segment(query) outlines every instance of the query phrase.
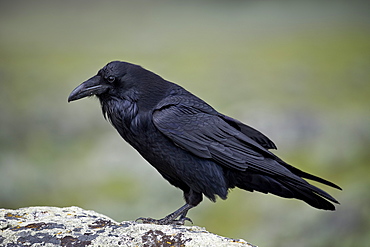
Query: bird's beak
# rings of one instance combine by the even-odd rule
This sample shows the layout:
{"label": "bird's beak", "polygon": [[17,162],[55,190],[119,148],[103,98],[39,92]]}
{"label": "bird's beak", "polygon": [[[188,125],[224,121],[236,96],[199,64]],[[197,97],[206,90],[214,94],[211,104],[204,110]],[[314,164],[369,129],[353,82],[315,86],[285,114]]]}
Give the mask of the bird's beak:
{"label": "bird's beak", "polygon": [[97,75],[96,75],[81,84],[72,91],[68,98],[68,102],[74,101],[85,97],[102,94],[103,93],[107,90],[109,86],[104,84],[101,84],[101,77]]}

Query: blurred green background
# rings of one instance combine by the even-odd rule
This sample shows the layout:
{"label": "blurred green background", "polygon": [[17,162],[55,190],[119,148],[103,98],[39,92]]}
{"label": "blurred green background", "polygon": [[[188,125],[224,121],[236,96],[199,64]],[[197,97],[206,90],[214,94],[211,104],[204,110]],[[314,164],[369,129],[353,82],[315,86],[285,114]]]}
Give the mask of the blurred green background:
{"label": "blurred green background", "polygon": [[370,242],[370,149],[370,11],[368,1],[109,1],[81,1],[1,1],[0,13],[0,208],[16,208],[37,205],[66,206],[75,205],[105,214],[118,221],[134,219],[140,217],[163,217],[183,204],[181,191],[171,186],[129,146],[123,141],[112,127],[103,119],[98,101],[93,98],[67,104],[67,97],[73,88],[94,74],[109,61],[122,60],[139,64],[169,80],[177,83],[204,99],[221,112],[236,118],[260,130],[274,140],[280,150],[274,152],[291,164],[339,184],[345,190],[339,191],[320,185],[342,203],[334,213],[314,209],[299,201],[283,199],[258,193],[250,193],[235,189],[226,201],[219,200],[215,205],[206,199],[201,205],[191,211],[189,215],[197,225],[205,226],[209,231],[232,238],[242,238],[258,246],[368,246]]}

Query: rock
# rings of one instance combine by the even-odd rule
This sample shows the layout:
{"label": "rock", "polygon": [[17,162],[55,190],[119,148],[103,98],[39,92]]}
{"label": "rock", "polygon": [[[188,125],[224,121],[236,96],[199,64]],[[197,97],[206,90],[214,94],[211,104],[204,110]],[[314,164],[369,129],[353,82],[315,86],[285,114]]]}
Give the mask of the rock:
{"label": "rock", "polygon": [[87,246],[195,246],[247,246],[251,247],[252,245],[243,240],[238,240],[222,237],[208,232],[203,228],[195,226],[159,225],[147,224],[143,224],[131,221],[126,221],[119,223],[101,214],[76,207],[59,208],[57,207],[29,207],[15,210],[5,209],[0,209],[0,246],[8,247],[19,246],[76,246],[80,247]]}

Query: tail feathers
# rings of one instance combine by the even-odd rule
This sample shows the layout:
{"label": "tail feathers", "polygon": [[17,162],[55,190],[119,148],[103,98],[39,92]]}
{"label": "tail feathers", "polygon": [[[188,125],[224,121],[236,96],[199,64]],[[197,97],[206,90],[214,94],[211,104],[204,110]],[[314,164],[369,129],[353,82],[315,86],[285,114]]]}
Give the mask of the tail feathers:
{"label": "tail feathers", "polygon": [[313,181],[319,182],[326,185],[330,186],[337,189],[342,190],[339,186],[331,182],[316,176],[303,171],[299,169],[288,164],[276,156],[276,161],[280,164],[282,165],[294,174],[300,177],[312,180]]}
{"label": "tail feathers", "polygon": [[288,198],[295,198],[304,201],[308,204],[316,208],[326,210],[335,210],[335,206],[331,202],[337,203],[339,202],[326,192],[306,182],[305,180],[301,179],[301,181],[291,180],[287,178],[275,178],[265,175],[255,173],[245,172],[236,175],[235,186],[248,191],[258,191],[264,193],[270,193],[281,197]]}
{"label": "tail feathers", "polygon": [[324,191],[312,185],[308,184],[310,186],[298,184],[291,184],[289,182],[286,184],[290,184],[288,188],[296,195],[293,197],[304,201],[308,204],[316,208],[326,210],[335,210],[335,206],[330,202],[338,203],[339,205],[339,202],[327,193]]}
{"label": "tail feathers", "polygon": [[339,204],[339,202],[329,194],[323,190],[315,186],[308,183],[307,184],[305,187],[308,185],[309,187],[307,188],[308,190],[313,192],[318,195],[325,198],[326,199],[332,202]]}

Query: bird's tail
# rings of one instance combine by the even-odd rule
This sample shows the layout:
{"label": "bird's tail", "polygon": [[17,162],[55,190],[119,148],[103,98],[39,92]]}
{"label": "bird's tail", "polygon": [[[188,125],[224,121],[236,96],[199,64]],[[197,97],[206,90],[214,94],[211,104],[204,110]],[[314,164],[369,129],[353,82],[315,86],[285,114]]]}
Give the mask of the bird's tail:
{"label": "bird's tail", "polygon": [[297,184],[298,183],[293,183],[289,181],[285,181],[282,183],[286,184],[293,193],[294,194],[294,198],[299,199],[304,201],[308,204],[316,208],[326,210],[335,210],[335,207],[331,202],[339,204],[339,202],[334,198],[326,192],[322,190],[317,187],[310,184],[306,182]]}
{"label": "bird's tail", "polygon": [[294,174],[300,177],[309,179],[313,181],[317,181],[318,182],[332,187],[337,189],[342,190],[339,186],[331,182],[316,176],[303,171],[297,168],[290,165],[279,158],[280,157],[275,156],[275,160],[280,164],[286,168]]}
{"label": "bird's tail", "polygon": [[258,191],[264,193],[269,193],[286,198],[295,198],[304,201],[308,204],[316,208],[326,210],[335,210],[333,203],[340,203],[326,192],[310,184],[301,178],[292,174],[292,177],[285,177],[273,176],[256,172],[247,171],[243,172],[233,173],[231,179],[228,180],[233,182],[230,187],[234,187],[235,186],[248,191]]}

